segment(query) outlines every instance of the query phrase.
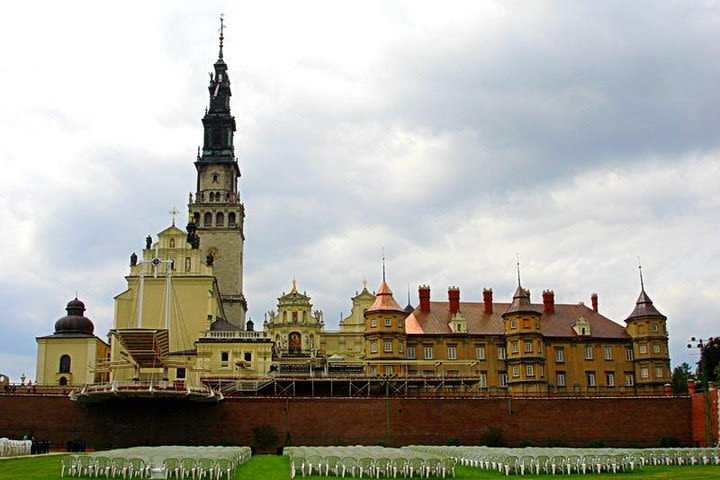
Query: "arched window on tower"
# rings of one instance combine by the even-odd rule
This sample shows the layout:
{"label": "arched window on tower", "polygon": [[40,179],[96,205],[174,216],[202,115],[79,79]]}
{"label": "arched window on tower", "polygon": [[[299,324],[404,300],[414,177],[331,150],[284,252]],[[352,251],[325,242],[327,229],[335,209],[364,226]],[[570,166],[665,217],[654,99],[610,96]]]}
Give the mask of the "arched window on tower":
{"label": "arched window on tower", "polygon": [[218,212],[216,216],[216,226],[220,227],[224,226],[224,215],[222,212]]}
{"label": "arched window on tower", "polygon": [[209,195],[209,200],[210,202],[214,202],[215,200],[215,193],[213,192],[212,191]]}
{"label": "arched window on tower", "polygon": [[199,225],[200,217],[200,213],[198,212],[194,212],[193,216],[194,220],[194,223],[197,225]]}
{"label": "arched window on tower", "polygon": [[69,355],[65,354],[60,357],[59,368],[59,373],[70,373],[71,371],[71,358]]}
{"label": "arched window on tower", "polygon": [[230,212],[228,216],[228,225],[232,227],[233,226],[235,226],[236,222],[236,215],[234,212]]}
{"label": "arched window on tower", "polygon": [[212,213],[208,212],[206,212],[204,216],[204,219],[203,226],[208,227],[212,226]]}
{"label": "arched window on tower", "polygon": [[173,238],[172,237],[169,241],[169,248],[175,248],[175,239]]}
{"label": "arched window on tower", "polygon": [[63,376],[64,377],[60,377],[59,381],[59,385],[62,386],[68,385],[67,384],[67,378]]}

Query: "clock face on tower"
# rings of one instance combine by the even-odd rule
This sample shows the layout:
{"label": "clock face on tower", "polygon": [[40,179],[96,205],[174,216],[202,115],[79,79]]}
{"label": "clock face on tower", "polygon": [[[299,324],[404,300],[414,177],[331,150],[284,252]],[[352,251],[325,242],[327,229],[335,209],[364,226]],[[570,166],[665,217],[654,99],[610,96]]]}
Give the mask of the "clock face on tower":
{"label": "clock face on tower", "polygon": [[210,247],[207,249],[207,253],[213,257],[214,259],[218,259],[220,256],[220,250],[216,247]]}

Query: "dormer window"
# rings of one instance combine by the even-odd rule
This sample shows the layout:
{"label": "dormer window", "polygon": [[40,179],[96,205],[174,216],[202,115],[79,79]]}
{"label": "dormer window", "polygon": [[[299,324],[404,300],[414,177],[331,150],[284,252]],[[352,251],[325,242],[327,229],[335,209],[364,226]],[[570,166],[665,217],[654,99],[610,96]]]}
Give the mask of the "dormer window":
{"label": "dormer window", "polygon": [[577,335],[582,336],[591,336],[591,328],[590,324],[584,317],[580,316],[577,320],[573,327],[573,329]]}

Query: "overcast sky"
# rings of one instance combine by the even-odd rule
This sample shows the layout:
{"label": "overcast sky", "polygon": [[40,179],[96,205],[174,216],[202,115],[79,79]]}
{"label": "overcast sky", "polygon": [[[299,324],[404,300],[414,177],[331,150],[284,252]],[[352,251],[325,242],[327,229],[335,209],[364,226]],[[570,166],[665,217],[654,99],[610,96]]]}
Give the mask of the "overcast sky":
{"label": "overcast sky", "polygon": [[718,270],[720,251],[720,4],[708,1],[558,2],[453,2],[41,2],[4,4],[0,24],[0,199],[3,209],[0,282],[0,373],[34,377],[36,336],[47,335],[77,291],[102,338],[112,324],[113,296],[124,290],[129,255],[171,222],[168,212],[175,205],[182,211],[196,180],[193,162],[202,137],[201,117],[207,104],[207,75],[217,57],[218,14],[224,11],[227,24],[225,50],[233,91],[231,106],[237,122],[236,149],[242,173],[240,188],[246,211],[245,291],[252,319],[259,323],[294,276],[333,329],[366,278],[371,291],[380,283],[382,248],[387,256],[388,283],[404,306],[409,285],[417,305],[417,284],[430,284],[434,300],[446,300],[448,285],[460,286],[462,300],[481,301],[483,288],[493,288],[496,301],[509,301],[515,286],[515,252],[520,254],[523,284],[538,302],[543,289],[554,289],[557,303],[589,303],[591,291],[599,294],[601,313],[621,324],[633,308],[640,289],[637,264],[640,255],[648,294],[668,318],[672,364],[697,361],[685,348],[687,336],[720,335]]}

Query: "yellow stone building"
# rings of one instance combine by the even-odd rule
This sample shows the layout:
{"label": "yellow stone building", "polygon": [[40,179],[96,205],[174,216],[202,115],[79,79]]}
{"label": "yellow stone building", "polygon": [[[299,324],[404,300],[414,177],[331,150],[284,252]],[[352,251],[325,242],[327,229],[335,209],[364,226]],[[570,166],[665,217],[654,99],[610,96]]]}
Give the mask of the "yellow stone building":
{"label": "yellow stone building", "polygon": [[110,345],[94,335],[94,326],[91,320],[84,316],[85,304],[76,298],[67,304],[67,315],[56,321],[55,326],[55,331],[52,335],[35,338],[38,346],[37,351],[36,383],[47,385],[69,385],[74,386],[107,381],[107,376],[97,370],[96,366],[106,360],[110,354]]}

